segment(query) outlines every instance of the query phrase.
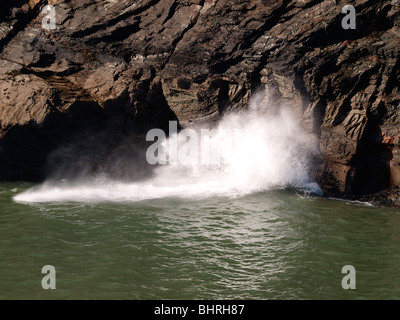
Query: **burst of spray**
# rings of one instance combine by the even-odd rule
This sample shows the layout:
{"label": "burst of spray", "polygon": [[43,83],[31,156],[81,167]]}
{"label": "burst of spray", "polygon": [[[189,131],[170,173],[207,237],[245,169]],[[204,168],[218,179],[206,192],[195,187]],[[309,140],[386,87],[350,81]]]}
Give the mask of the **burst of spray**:
{"label": "burst of spray", "polygon": [[301,127],[299,121],[290,110],[282,108],[277,112],[269,113],[269,106],[264,96],[256,95],[249,104],[248,110],[237,113],[227,114],[214,129],[214,134],[209,138],[207,151],[203,148],[199,147],[200,157],[205,156],[200,153],[212,151],[220,155],[220,163],[206,164],[196,161],[189,163],[178,163],[162,165],[156,168],[152,177],[140,182],[121,182],[99,176],[72,182],[48,182],[15,196],[13,200],[22,202],[83,201],[138,201],[146,199],[169,197],[188,197],[235,196],[290,186],[307,190],[311,192],[320,193],[318,186],[310,180],[311,164],[311,156],[317,152],[314,136],[305,132]]}

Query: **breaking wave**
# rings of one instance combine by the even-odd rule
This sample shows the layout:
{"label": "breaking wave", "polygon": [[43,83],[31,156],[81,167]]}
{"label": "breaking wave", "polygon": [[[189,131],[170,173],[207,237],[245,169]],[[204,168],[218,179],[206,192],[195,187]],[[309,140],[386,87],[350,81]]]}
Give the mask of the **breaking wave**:
{"label": "breaking wave", "polygon": [[[15,196],[14,200],[18,202],[60,202],[71,201],[86,202],[113,201],[118,202],[170,197],[189,197],[236,196],[278,188],[293,187],[314,193],[321,193],[319,186],[311,181],[311,173],[313,169],[312,156],[316,154],[317,150],[314,136],[304,131],[295,115],[288,109],[282,108],[277,112],[270,113],[268,107],[258,95],[249,104],[248,110],[237,113],[227,114],[213,130],[214,134],[209,137],[207,150],[199,148],[199,157],[204,156],[204,152],[217,152],[222,160],[218,163],[206,164],[197,161],[155,166],[153,175],[146,180],[135,182],[123,182],[114,180],[105,176],[99,176],[71,181],[47,181],[40,185],[25,191]],[[172,134],[169,139],[174,139]]]}

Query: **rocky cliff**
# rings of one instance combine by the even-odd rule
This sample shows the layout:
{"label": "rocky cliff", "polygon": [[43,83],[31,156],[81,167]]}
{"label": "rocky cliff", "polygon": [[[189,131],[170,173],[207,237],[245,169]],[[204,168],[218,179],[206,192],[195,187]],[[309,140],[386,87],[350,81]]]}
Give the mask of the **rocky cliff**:
{"label": "rocky cliff", "polygon": [[[205,121],[217,121],[225,111],[245,108],[252,93],[258,90],[269,90],[269,98],[278,105],[287,104],[301,116],[304,127],[318,136],[322,157],[316,177],[327,195],[381,200],[387,204],[400,204],[400,90],[400,0],[394,0],[228,0],[67,0],[49,1],[54,5],[56,16],[56,30],[42,28],[42,21],[46,14],[40,10],[48,1],[6,0],[0,4],[0,176],[2,180],[41,180],[48,174],[48,167],[58,165],[60,153],[65,161],[72,152],[67,147],[54,158],[52,151],[73,143],[75,150],[68,170],[77,171],[85,160],[85,150],[91,150],[92,170],[112,170],[113,154],[118,147],[135,156],[139,147],[131,148],[133,135],[138,141],[149,128],[166,128],[169,120],[178,119],[182,127]],[[343,30],[342,25],[342,7],[349,4],[356,8],[356,29]],[[113,172],[126,178],[128,172]]]}

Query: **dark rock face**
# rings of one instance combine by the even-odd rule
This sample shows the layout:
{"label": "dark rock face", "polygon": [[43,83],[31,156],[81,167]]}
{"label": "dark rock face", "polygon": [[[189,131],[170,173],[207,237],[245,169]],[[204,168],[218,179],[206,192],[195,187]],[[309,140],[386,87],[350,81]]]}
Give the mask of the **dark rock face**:
{"label": "dark rock face", "polygon": [[[52,150],[80,139],[79,150],[90,149],[99,154],[94,170],[108,166],[102,154],[113,154],[116,143],[132,135],[138,137],[151,128],[166,128],[169,120],[178,119],[183,127],[196,123],[217,121],[225,111],[245,108],[252,93],[261,88],[268,88],[272,100],[289,106],[301,116],[305,128],[318,134],[323,159],[318,179],[325,192],[332,195],[349,196],[388,192],[400,184],[400,121],[398,109],[400,105],[400,1],[358,0],[351,1],[319,0],[145,0],[141,1],[87,0],[54,0],[57,20],[57,30],[44,30],[41,26],[43,15],[39,9],[48,1],[2,1],[0,19],[0,177],[4,179],[42,179],[46,174],[46,165]],[[352,4],[358,13],[356,30],[344,30],[340,24],[344,16],[341,11],[345,4]],[[96,131],[97,143],[83,139]]]}

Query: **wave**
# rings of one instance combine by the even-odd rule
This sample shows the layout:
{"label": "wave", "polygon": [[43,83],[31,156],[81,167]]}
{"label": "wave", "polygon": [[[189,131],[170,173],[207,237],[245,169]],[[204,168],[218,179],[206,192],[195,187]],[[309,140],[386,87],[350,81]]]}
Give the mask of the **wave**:
{"label": "wave", "polygon": [[[217,163],[203,163],[196,161],[181,163],[171,163],[155,167],[152,177],[140,182],[127,182],[117,181],[105,176],[88,177],[72,181],[47,181],[36,187],[27,190],[15,196],[14,200],[18,202],[45,202],[86,201],[92,202],[105,201],[137,201],[148,199],[171,197],[184,197],[235,196],[290,186],[311,192],[321,194],[319,187],[311,180],[313,168],[312,158],[317,152],[315,137],[303,130],[296,116],[288,109],[282,108],[277,112],[269,112],[269,106],[257,95],[249,105],[248,110],[226,115],[213,130],[213,134],[208,139],[207,148],[198,148],[199,157],[208,158],[209,152],[219,155],[220,159]],[[163,144],[163,148],[168,148],[168,142],[176,137],[172,134]]]}

